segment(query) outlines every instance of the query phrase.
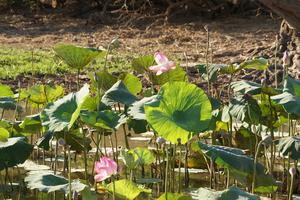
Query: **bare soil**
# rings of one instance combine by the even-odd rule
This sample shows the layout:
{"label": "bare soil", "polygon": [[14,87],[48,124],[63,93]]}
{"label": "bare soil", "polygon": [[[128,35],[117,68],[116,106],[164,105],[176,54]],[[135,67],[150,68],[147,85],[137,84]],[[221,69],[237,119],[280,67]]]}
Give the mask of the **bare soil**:
{"label": "bare soil", "polygon": [[189,19],[167,24],[161,23],[150,24],[137,27],[132,27],[117,24],[107,25],[91,23],[86,19],[81,19],[66,17],[59,15],[33,15],[27,16],[20,14],[0,14],[0,44],[8,46],[26,48],[51,48],[54,44],[62,42],[94,47],[102,46],[106,46],[111,39],[118,36],[121,42],[121,52],[140,54],[151,54],[156,51],[159,50],[180,59],[185,60],[184,52],[190,62],[195,62],[204,61],[204,57],[206,46],[207,36],[204,26],[207,25],[210,33],[210,39],[213,50],[213,62],[217,63],[232,62],[240,61],[253,56],[270,56],[274,53],[270,49],[278,32],[280,20],[272,18],[269,16],[249,16],[245,17],[237,16],[222,17],[215,20],[211,20],[199,18],[191,20]]}

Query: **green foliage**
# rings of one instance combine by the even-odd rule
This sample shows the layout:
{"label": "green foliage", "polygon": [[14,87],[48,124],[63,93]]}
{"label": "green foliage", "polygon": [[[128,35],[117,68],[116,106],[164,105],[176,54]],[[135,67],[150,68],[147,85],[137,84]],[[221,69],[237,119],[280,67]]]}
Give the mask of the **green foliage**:
{"label": "green foliage", "polygon": [[111,130],[117,130],[121,124],[122,125],[125,122],[123,118],[118,115],[119,114],[115,112],[110,110],[106,110],[97,112],[90,112],[83,110],[80,115],[81,120],[85,123],[89,125],[94,127],[106,129]]}
{"label": "green foliage", "polygon": [[86,83],[79,91],[75,93],[71,93],[58,100],[53,103],[48,104],[45,109],[41,112],[42,125],[47,127],[48,130],[52,132],[59,132],[64,130],[65,129],[70,129],[79,116],[82,103],[88,95],[89,93],[89,87]]}
{"label": "green foliage", "polygon": [[195,85],[183,82],[170,82],[161,87],[161,89],[158,94],[156,100],[146,104],[145,106],[146,116],[147,120],[152,127],[159,135],[173,143],[177,143],[177,139],[181,137],[181,142],[184,144],[191,138],[193,134],[198,133],[207,129],[210,122],[212,109],[210,102],[204,91],[199,88]]}
{"label": "green foliage", "polygon": [[[122,179],[122,180],[115,181],[115,193],[118,198],[123,199],[133,200],[138,197],[141,193],[151,193],[151,190],[138,187],[136,184],[126,179]],[[110,183],[107,187],[107,188],[112,194],[113,190],[113,183]]]}
{"label": "green foliage", "polygon": [[[199,142],[193,143],[193,150],[197,151],[201,151],[220,167],[227,168],[232,176],[240,182],[249,186],[251,186],[254,168],[254,163],[253,159],[247,156],[243,155],[239,149],[236,149],[227,147],[206,145],[206,144]],[[255,192],[270,193],[277,190],[277,186],[272,176],[265,174],[265,170],[264,166],[257,162],[256,166],[256,185]]]}
{"label": "green foliage", "polygon": [[191,196],[187,194],[177,193],[173,193],[170,192],[166,193],[168,194],[164,193],[156,200],[163,200],[167,199],[174,200],[192,200]]}
{"label": "green foliage", "polygon": [[130,150],[129,149],[129,153],[132,153],[134,157],[135,162],[136,162],[140,165],[148,165],[152,164],[155,160],[155,158],[153,154],[146,148],[138,147],[135,148]]}
{"label": "green foliage", "polygon": [[64,95],[64,91],[63,87],[59,86],[56,86],[52,87],[48,85],[35,85],[30,88],[25,90],[21,90],[20,97],[21,101],[23,99],[28,99],[31,103],[39,105],[41,104],[43,105],[47,103],[52,102],[56,100]]}
{"label": "green foliage", "polygon": [[106,105],[112,105],[116,103],[120,103],[128,106],[137,101],[137,99],[127,88],[124,83],[120,80],[114,84],[109,90],[107,90],[103,96],[101,101]]}
{"label": "green foliage", "polygon": [[275,102],[280,105],[282,105],[286,112],[292,114],[296,115],[297,118],[300,118],[300,83],[297,81],[288,76],[287,76],[285,80],[284,85],[283,93],[280,94],[275,96],[272,96],[271,99]]}
{"label": "green foliage", "polygon": [[10,87],[7,85],[0,84],[0,97],[14,97],[14,94]]}
{"label": "green foliage", "polygon": [[142,99],[133,103],[129,108],[128,110],[128,114],[134,119],[139,120],[146,120],[146,117],[144,107],[145,104],[150,102],[156,99],[157,97],[157,95],[154,95],[150,97],[145,97]]}
{"label": "green foliage", "polygon": [[17,109],[21,109],[22,108],[18,106],[16,100],[11,97],[0,97],[0,108],[4,110],[15,110],[17,107]]}
{"label": "green foliage", "polygon": [[8,137],[7,142],[1,142],[0,140],[0,170],[2,170],[6,168],[7,167],[13,167],[17,165],[18,164],[25,162],[30,155],[33,149],[33,146],[27,143],[23,137],[15,137],[13,138],[9,138]]}
{"label": "green foliage", "polygon": [[123,76],[118,77],[123,81],[123,82],[128,90],[134,95],[136,95],[141,92],[142,88],[142,84],[140,80],[135,75],[128,73]]}
{"label": "green foliage", "polygon": [[103,55],[104,57],[104,51],[96,49],[79,47],[73,45],[61,44],[57,44],[53,49],[58,57],[62,59],[69,67],[78,69],[82,69],[98,56]]}
{"label": "green foliage", "polygon": [[154,57],[152,55],[148,55],[146,56],[142,56],[137,58],[132,61],[132,68],[139,73],[141,73],[148,72],[149,70],[148,68],[154,64]]}
{"label": "green foliage", "polygon": [[278,150],[285,156],[291,156],[289,157],[295,160],[298,160],[300,157],[300,137],[296,136],[290,136],[292,137],[288,137],[280,138],[278,144]]}
{"label": "green foliage", "polygon": [[254,59],[245,61],[240,64],[240,68],[244,69],[248,69],[263,70],[267,69],[269,65],[268,64],[268,60],[263,58],[256,58]]}
{"label": "green foliage", "polygon": [[0,142],[7,142],[10,135],[7,129],[0,127]]}
{"label": "green foliage", "polygon": [[153,84],[156,85],[162,85],[168,82],[177,81],[187,81],[187,76],[185,71],[178,65],[177,64],[176,69],[170,70],[169,71],[162,74],[158,76],[151,76],[150,78]]}
{"label": "green foliage", "polygon": [[259,196],[252,194],[246,192],[237,187],[233,186],[229,188],[222,191],[214,191],[210,189],[204,188],[199,188],[196,193],[196,195],[204,199],[209,200],[251,200],[259,200],[260,198]]}
{"label": "green foliage", "polygon": [[[36,189],[40,191],[49,193],[52,192],[59,191],[63,192],[66,194],[70,193],[69,192],[69,186],[68,179],[67,179],[62,176],[56,175],[54,175],[52,171],[47,171],[43,170],[45,171],[33,171],[29,172],[24,181],[27,183],[27,187],[31,189]],[[74,180],[71,184],[72,191],[74,192],[74,191],[78,192],[82,191],[87,187],[78,180]]]}

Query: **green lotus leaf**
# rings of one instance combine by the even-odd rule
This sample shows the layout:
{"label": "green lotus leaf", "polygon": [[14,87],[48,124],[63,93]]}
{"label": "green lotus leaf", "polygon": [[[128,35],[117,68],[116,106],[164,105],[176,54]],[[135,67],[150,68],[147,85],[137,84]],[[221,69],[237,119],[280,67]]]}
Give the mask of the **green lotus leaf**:
{"label": "green lotus leaf", "polygon": [[8,130],[4,128],[0,127],[0,141],[3,142],[7,142],[10,135]]}
{"label": "green lotus leaf", "polygon": [[6,168],[7,167],[13,167],[17,165],[18,164],[25,162],[26,160],[30,155],[33,149],[32,145],[26,142],[24,137],[14,137],[12,138],[8,138],[7,142],[1,142],[0,140],[0,170],[2,170]]}
{"label": "green lotus leaf", "polygon": [[147,132],[147,126],[148,124],[146,120],[142,120],[128,119],[127,122],[128,128],[129,130],[133,130],[135,134],[138,134]]}
{"label": "green lotus leaf", "polygon": [[151,151],[150,152],[147,148],[137,147],[128,151],[130,152],[128,153],[132,153],[136,162],[140,165],[142,166],[143,165],[149,165],[153,163],[154,161],[155,163],[155,158]]}
{"label": "green lotus leaf", "polygon": [[259,124],[261,121],[262,114],[259,106],[256,100],[249,95],[245,95],[247,96],[239,96],[235,98],[231,99],[229,106],[229,112],[231,115],[233,117],[242,122],[247,122],[253,124]]}
{"label": "green lotus leaf", "polygon": [[173,193],[169,192],[168,191],[167,196],[166,198],[166,193],[164,193],[156,200],[163,200],[167,199],[174,200],[192,200],[191,196],[187,194],[179,193]]}
{"label": "green lotus leaf", "polygon": [[54,134],[50,132],[46,132],[46,134],[42,136],[42,137],[37,140],[36,144],[38,147],[48,151],[50,148],[50,140],[52,139],[53,135]]}
{"label": "green lotus leaf", "polygon": [[123,121],[121,117],[115,112],[110,110],[106,110],[97,112],[91,112],[84,110],[82,111],[81,112],[80,117],[83,122],[91,126],[105,129],[112,130],[116,130],[118,129],[120,125],[121,125],[126,121]]}
{"label": "green lotus leaf", "polygon": [[140,120],[146,120],[146,117],[144,107],[145,104],[152,101],[153,100],[155,100],[157,96],[155,95],[150,97],[145,97],[142,99],[138,101],[133,103],[128,109],[128,113],[133,119]]}
{"label": "green lotus leaf", "polygon": [[123,162],[126,166],[128,168],[132,170],[136,168],[137,168],[138,164],[136,160],[135,159],[134,154],[136,154],[132,151],[127,151],[123,149],[124,150],[121,150],[120,156]]}
{"label": "green lotus leaf", "polygon": [[278,144],[278,149],[284,156],[288,156],[289,155],[292,159],[297,160],[300,158],[300,137],[296,136],[290,136],[292,137],[288,137],[280,138]]}
{"label": "green lotus leaf", "polygon": [[275,96],[272,96],[271,99],[278,104],[283,106],[284,110],[288,113],[296,115],[299,119],[300,115],[300,83],[297,81],[288,76],[285,79],[283,93],[280,94]]}
{"label": "green lotus leaf", "polygon": [[50,87],[49,85],[35,85],[30,88],[25,90],[21,90],[20,97],[20,99],[27,99],[34,104],[40,105],[41,104],[45,104],[49,102],[52,102],[56,100],[64,95],[64,91],[63,87],[59,86]]}
{"label": "green lotus leaf", "polygon": [[204,91],[199,88],[195,85],[183,82],[170,82],[162,86],[155,101],[151,101],[144,106],[147,120],[152,127],[159,135],[173,143],[177,143],[177,139],[180,138],[182,144],[186,143],[194,134],[204,131],[208,128],[212,115],[212,109],[210,101]]}
{"label": "green lotus leaf", "polygon": [[267,69],[269,65],[268,64],[268,60],[263,58],[256,58],[251,60],[245,61],[244,62],[240,64],[240,68],[247,69],[263,70]]}
{"label": "green lotus leaf", "polygon": [[14,94],[10,87],[7,85],[0,84],[0,97],[14,97]]}
{"label": "green lotus leaf", "polygon": [[231,85],[232,90],[233,88],[234,93],[241,94],[248,94],[255,95],[263,93],[266,94],[270,95],[274,95],[278,94],[279,91],[271,87],[267,86],[263,86],[257,83],[250,81],[241,80],[241,81],[232,82]]}
{"label": "green lotus leaf", "polygon": [[41,120],[40,118],[40,114],[34,114],[36,115],[32,115],[26,116],[19,126],[22,130],[22,132],[29,133],[35,133],[39,132],[42,128]]}
{"label": "green lotus leaf", "polygon": [[154,57],[152,55],[148,55],[146,56],[142,56],[133,60],[132,63],[132,68],[139,73],[143,73],[149,71],[149,69],[148,68],[153,65],[155,61],[154,62]]}
{"label": "green lotus leaf", "polygon": [[[30,171],[27,176],[26,176],[24,181],[27,183],[27,187],[30,189],[36,189],[42,192],[46,192],[48,193],[58,191],[63,192],[66,194],[70,193],[69,192],[69,184],[68,179],[64,178],[63,176],[55,175],[54,176],[53,171],[43,170],[39,171]],[[74,193],[74,191],[79,192],[83,191],[86,187],[87,186],[83,184],[78,180],[73,180],[71,183],[71,189]]]}
{"label": "green lotus leaf", "polygon": [[58,100],[53,103],[48,104],[45,109],[41,112],[42,125],[47,127],[49,131],[54,132],[59,132],[64,130],[65,129],[69,129],[71,128],[78,117],[80,113],[81,106],[87,96],[88,96],[89,92],[89,87],[86,83],[79,91],[75,93],[71,93]]}
{"label": "green lotus leaf", "polygon": [[15,110],[17,108],[19,111],[21,108],[21,107],[17,105],[17,103],[14,98],[10,97],[0,97],[0,108],[4,110]]}
{"label": "green lotus leaf", "polygon": [[120,103],[128,106],[137,101],[137,99],[127,88],[124,83],[120,80],[114,84],[109,90],[107,90],[103,96],[101,101],[106,105],[112,105],[116,103]]}
{"label": "green lotus leaf", "polygon": [[[209,73],[209,80],[210,82],[214,82],[217,81],[217,77],[219,70],[228,66],[224,64],[209,64],[207,68],[206,64],[201,64],[196,66],[198,69],[199,73],[200,73],[202,78],[206,81],[208,80],[208,75]],[[208,69],[208,73],[207,72]]]}
{"label": "green lotus leaf", "polygon": [[[117,79],[111,74],[105,70],[100,71],[96,72],[96,74],[92,74],[91,76],[92,84],[96,90],[96,88],[97,88],[101,89],[105,91],[111,88],[117,81]],[[96,77],[96,81],[95,79]]]}
{"label": "green lotus leaf", "polygon": [[119,77],[120,80],[122,80],[128,90],[134,95],[136,95],[141,92],[142,88],[142,84],[139,78],[132,74],[128,73],[124,75]]}
{"label": "green lotus leaf", "polygon": [[85,149],[88,151],[92,149],[91,144],[91,139],[86,137],[85,139],[79,129],[72,129],[72,130],[68,132],[64,137],[64,132],[55,133],[55,136],[57,140],[60,138],[65,138],[65,140],[66,144],[70,145],[70,149],[75,151],[77,152],[81,152],[85,150]]}
{"label": "green lotus leaf", "polygon": [[[123,199],[133,200],[137,198],[141,193],[151,193],[151,191],[152,190],[139,187],[134,183],[129,180],[125,179],[120,180],[116,181],[115,182],[115,194],[118,198]],[[113,190],[113,183],[110,183],[107,187],[107,188],[112,194]]]}
{"label": "green lotus leaf", "polygon": [[193,195],[196,199],[198,197],[202,199],[211,200],[260,200],[260,197],[256,195],[246,192],[237,187],[233,186],[221,191],[215,191],[210,189],[204,188],[199,188],[195,193],[194,191]]}
{"label": "green lotus leaf", "polygon": [[187,75],[185,71],[178,65],[177,65],[175,69],[171,70],[162,74],[158,76],[151,76],[150,78],[153,84],[156,85],[162,85],[168,82],[175,81],[183,81],[183,82],[187,81]]}
{"label": "green lotus leaf", "polygon": [[[218,165],[218,166],[226,168],[229,170],[231,176],[233,177],[243,184],[245,184],[250,187],[252,183],[253,174],[254,166],[254,160],[251,158],[236,151],[231,148],[227,149],[223,147],[212,146],[199,142],[195,142],[192,147],[194,151],[201,151],[208,157]],[[256,184],[255,191],[263,193],[270,193],[276,191],[277,187],[275,180],[271,175],[265,174],[265,170],[264,166],[257,162],[256,166]]]}
{"label": "green lotus leaf", "polygon": [[53,49],[58,57],[64,61],[68,66],[72,68],[81,69],[85,67],[87,65],[93,60],[97,57],[101,55],[104,56],[105,51],[100,50],[91,48],[87,48],[79,47],[72,45],[62,44],[58,44],[60,45],[56,45]]}

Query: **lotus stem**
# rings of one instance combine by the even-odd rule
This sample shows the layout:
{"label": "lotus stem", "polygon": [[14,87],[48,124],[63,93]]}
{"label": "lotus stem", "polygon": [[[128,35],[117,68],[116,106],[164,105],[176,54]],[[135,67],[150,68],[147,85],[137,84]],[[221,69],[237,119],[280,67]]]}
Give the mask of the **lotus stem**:
{"label": "lotus stem", "polygon": [[4,116],[5,110],[6,109],[2,109],[1,115],[1,119],[0,120],[2,120]]}
{"label": "lotus stem", "polygon": [[208,57],[210,45],[210,40],[208,27],[206,26],[203,28],[206,30],[207,34],[207,42],[205,55],[206,65],[207,79],[208,89],[208,93],[210,96],[210,84],[209,69],[209,64]]}
{"label": "lotus stem", "polygon": [[78,69],[77,72],[77,90],[81,89],[80,88],[80,77],[79,79],[80,75],[80,69]]}
{"label": "lotus stem", "polygon": [[168,175],[169,161],[169,157],[168,146],[166,149],[166,162],[165,177],[165,199],[168,200]]}
{"label": "lotus stem", "polygon": [[72,195],[71,180],[71,159],[70,146],[66,147],[68,148],[68,168],[69,166],[68,174],[69,188],[69,200],[72,200]]}
{"label": "lotus stem", "polygon": [[130,148],[127,135],[126,130],[125,124],[122,125],[122,126],[124,134],[125,142],[126,149],[130,149]]}
{"label": "lotus stem", "polygon": [[278,71],[277,66],[277,60],[278,46],[278,35],[276,35],[275,46],[275,54],[274,52],[275,57],[274,66],[275,70],[274,68],[275,74],[274,72],[275,78],[275,87],[277,90],[278,86],[278,79],[277,75]]}
{"label": "lotus stem", "polygon": [[184,164],[185,172],[185,187],[187,188],[189,184],[189,179],[188,164],[188,146],[189,145],[185,144],[185,166]]}
{"label": "lotus stem", "polygon": [[102,134],[97,132],[96,139],[96,152],[94,158],[92,169],[92,177],[94,177],[94,171],[95,163],[99,156],[99,147],[101,139],[100,134]]}
{"label": "lotus stem", "polygon": [[255,187],[256,181],[255,183],[256,179],[256,169],[257,171],[256,167],[258,158],[258,154],[260,150],[261,146],[263,143],[263,141],[260,141],[258,145],[257,150],[255,154],[253,169],[253,173],[252,188],[252,193],[254,194]]}
{"label": "lotus stem", "polygon": [[84,154],[84,160],[85,172],[85,176],[86,184],[89,185],[88,174],[88,170],[87,155],[87,150],[86,143],[86,139],[85,130],[84,132],[82,125],[81,128],[83,134],[84,148],[84,152],[83,150]]}
{"label": "lotus stem", "polygon": [[181,164],[182,150],[181,146],[179,144],[179,166],[178,164],[179,171],[178,180],[179,178],[178,183],[178,193],[181,193]]}

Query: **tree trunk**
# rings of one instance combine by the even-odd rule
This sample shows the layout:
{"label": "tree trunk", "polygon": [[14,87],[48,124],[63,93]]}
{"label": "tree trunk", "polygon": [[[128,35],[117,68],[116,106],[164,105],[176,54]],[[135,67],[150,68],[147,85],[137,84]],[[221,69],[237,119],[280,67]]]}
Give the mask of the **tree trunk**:
{"label": "tree trunk", "polygon": [[280,28],[280,37],[278,45],[279,45],[279,52],[283,52],[287,50],[290,52],[291,64],[292,66],[289,71],[298,72],[300,68],[300,0],[260,0],[260,2],[277,14],[283,18],[283,21]]}

